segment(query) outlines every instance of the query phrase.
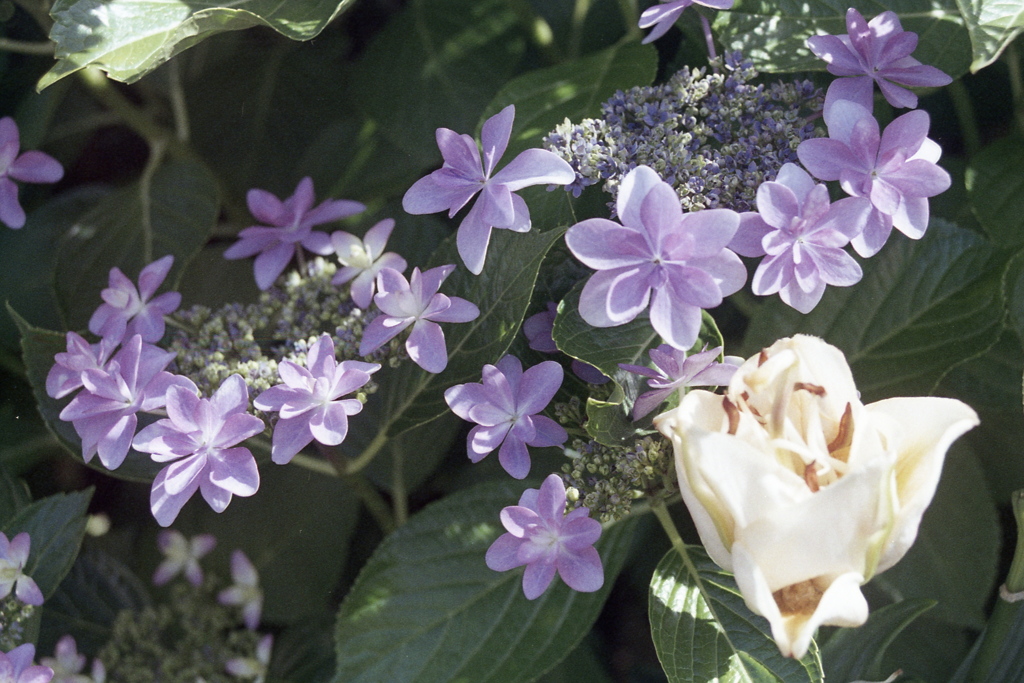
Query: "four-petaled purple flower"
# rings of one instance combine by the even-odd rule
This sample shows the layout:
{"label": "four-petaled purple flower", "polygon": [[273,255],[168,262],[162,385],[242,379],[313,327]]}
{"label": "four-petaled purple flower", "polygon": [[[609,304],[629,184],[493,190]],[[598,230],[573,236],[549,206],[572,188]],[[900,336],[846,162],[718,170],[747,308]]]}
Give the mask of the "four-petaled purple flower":
{"label": "four-petaled purple flower", "polygon": [[405,259],[393,252],[384,252],[387,241],[395,225],[394,219],[384,219],[369,229],[362,239],[343,231],[336,231],[331,236],[332,246],[342,266],[333,277],[332,284],[339,285],[351,281],[350,290],[352,299],[358,307],[365,309],[369,307],[375,293],[375,282],[377,274],[384,268],[391,268],[403,273],[407,266]]}
{"label": "four-petaled purple flower", "polygon": [[722,351],[722,346],[702,351],[687,357],[686,352],[674,348],[668,345],[662,345],[657,348],[649,350],[649,354],[657,369],[627,364],[618,364],[621,369],[649,378],[648,385],[654,390],[638,395],[633,407],[633,420],[639,420],[657,408],[674,392],[684,387],[709,386],[723,386],[729,383],[738,366],[728,363],[720,363],[715,360]]}
{"label": "four-petaled purple flower", "polygon": [[757,211],[741,214],[740,228],[729,247],[736,252],[747,257],[768,256],[759,264],[752,281],[752,290],[755,295],[767,296],[778,292],[785,303],[803,313],[809,313],[821,299],[826,285],[851,286],[862,278],[862,269],[843,248],[862,232],[872,208],[868,199],[849,197],[830,205],[827,187],[814,182],[808,173],[794,164],[784,164],[775,181],[763,182],[757,190]]}
{"label": "four-petaled purple flower", "polygon": [[655,27],[641,43],[645,44],[650,43],[664,35],[673,25],[686,8],[694,4],[701,5],[712,9],[727,10],[733,6],[735,0],[660,0],[660,3],[646,9],[640,16],[639,27],[643,29],[653,26]]}
{"label": "four-petaled purple flower", "polygon": [[378,275],[378,292],[373,299],[383,314],[373,319],[364,331],[359,353],[366,356],[382,346],[412,324],[412,330],[405,345],[411,359],[427,372],[440,373],[448,365],[444,334],[438,322],[468,322],[479,317],[479,310],[475,304],[459,297],[449,297],[438,292],[442,283],[454,269],[455,265],[445,265],[422,272],[415,267],[408,281],[399,271],[385,267]]}
{"label": "four-petaled purple flower", "polygon": [[457,242],[458,251],[466,266],[473,274],[482,272],[492,228],[528,232],[531,226],[529,211],[525,201],[513,193],[525,187],[542,184],[567,185],[575,180],[575,173],[568,163],[552,152],[540,149],[529,149],[522,152],[503,169],[491,177],[508,144],[515,114],[514,105],[509,105],[482,125],[483,162],[475,140],[467,134],[460,135],[447,128],[438,128],[435,136],[444,161],[442,168],[419,180],[407,191],[403,199],[403,207],[409,214],[427,214],[447,210],[452,217],[479,192],[480,196],[464,218],[458,229]]}
{"label": "four-petaled purple flower", "polygon": [[14,180],[31,183],[55,183],[63,177],[63,169],[60,163],[47,154],[37,151],[28,151],[19,155],[20,147],[20,137],[17,125],[11,117],[0,118],[0,221],[12,229],[18,229],[24,226],[27,217],[18,200],[19,189]]}
{"label": "four-petaled purple flower", "polygon": [[445,391],[445,400],[456,415],[478,425],[471,430],[467,440],[468,455],[472,462],[478,462],[500,445],[499,462],[510,475],[518,479],[525,478],[530,470],[530,459],[527,446],[544,447],[562,445],[568,438],[566,431],[552,419],[537,414],[546,407],[560,387],[563,377],[562,367],[556,361],[545,361],[523,372],[521,362],[515,356],[507,355],[496,364],[483,366],[483,383],[469,383],[453,386]]}
{"label": "four-petaled purple flower", "polygon": [[106,338],[97,343],[91,345],[79,334],[70,331],[66,333],[67,351],[55,354],[55,363],[47,375],[45,387],[48,395],[56,399],[62,398],[83,386],[82,373],[89,369],[103,370],[110,355],[116,348],[119,343]]}
{"label": "four-petaled purple flower", "polygon": [[249,226],[239,233],[240,240],[224,251],[225,259],[242,259],[258,254],[254,266],[256,282],[261,291],[268,289],[283,271],[296,253],[303,247],[316,254],[327,255],[334,251],[328,233],[312,230],[313,226],[331,222],[362,212],[366,207],[358,202],[347,200],[327,200],[312,209],[315,198],[313,180],[306,176],[299,183],[294,194],[283,202],[266,190],[252,189],[247,193],[248,208],[256,219],[273,227]]}
{"label": "four-petaled purple flower", "polygon": [[325,333],[308,350],[305,368],[291,361],[282,361],[277,368],[283,382],[264,391],[255,399],[254,406],[260,410],[280,412],[280,417],[274,429],[272,443],[272,461],[278,464],[286,464],[303,448],[313,440],[328,446],[338,446],[346,437],[348,430],[348,417],[361,411],[364,405],[357,398],[341,399],[369,382],[371,374],[381,369],[379,364],[351,360],[336,363],[333,339]]}
{"label": "four-petaled purple flower", "polygon": [[[544,353],[555,353],[560,351],[553,339],[553,327],[557,312],[557,304],[553,302],[548,302],[546,310],[535,314],[525,319],[523,323],[523,333],[527,338],[529,348]],[[585,382],[598,385],[604,384],[611,380],[598,369],[599,368],[574,358],[571,363],[571,369],[576,376]]]}
{"label": "four-petaled purple flower", "polygon": [[136,450],[149,453],[155,462],[176,461],[159,472],[152,485],[150,502],[153,515],[161,526],[169,526],[197,489],[215,512],[222,512],[230,502],[232,495],[252,496],[259,488],[259,472],[254,458],[247,448],[233,446],[263,431],[265,425],[261,419],[248,413],[248,389],[240,375],[232,375],[225,380],[209,399],[199,399],[196,390],[175,386],[167,390],[166,403],[168,416],[142,429],[132,442]]}
{"label": "four-petaled purple flower", "polygon": [[175,354],[143,342],[141,336],[136,333],[102,369],[92,367],[81,372],[81,377],[84,387],[60,413],[60,420],[70,421],[81,438],[83,459],[88,463],[96,454],[105,467],[112,470],[120,466],[127,454],[137,427],[137,411],[148,412],[165,405],[165,396],[170,386],[184,387],[186,391],[197,392],[194,382],[185,377],[171,374],[163,369],[174,359]]}
{"label": "four-petaled purple flower", "polygon": [[523,577],[523,590],[527,599],[533,600],[542,594],[550,584],[556,572],[571,589],[582,592],[594,592],[603,586],[603,569],[600,557],[593,545],[600,537],[602,528],[598,520],[590,519],[588,507],[578,507],[565,516],[566,496],[563,480],[556,474],[550,474],[538,489],[528,489],[523,493],[518,505],[505,507],[499,516],[507,531],[490,546],[485,557],[486,564],[491,570],[504,571],[526,565]]}
{"label": "four-petaled purple flower", "polygon": [[0,533],[0,600],[6,598],[13,589],[18,599],[23,603],[36,606],[43,604],[44,598],[38,586],[32,578],[24,574],[23,570],[29,559],[31,543],[29,533],[21,532],[9,541],[5,533]]}
{"label": "four-petaled purple flower", "polygon": [[210,534],[200,534],[188,539],[177,530],[162,530],[157,539],[158,546],[165,558],[155,571],[152,582],[158,586],[164,585],[181,572],[194,587],[202,585],[203,575],[199,560],[213,550],[216,545],[216,538]]}
{"label": "four-petaled purple flower", "polygon": [[951,78],[936,67],[925,65],[910,56],[919,41],[916,33],[903,30],[898,15],[891,11],[881,13],[868,22],[856,9],[850,8],[846,16],[848,34],[814,36],[807,39],[807,44],[814,54],[828,63],[828,72],[843,77],[833,81],[826,96],[825,111],[840,100],[852,101],[871,111],[873,107],[873,85],[876,81],[887,101],[894,107],[916,108],[918,100],[915,94],[903,87],[943,86],[952,82]]}
{"label": "four-petaled purple flower", "polygon": [[167,255],[149,264],[140,271],[138,289],[118,267],[111,268],[109,275],[109,286],[100,293],[104,301],[93,314],[89,322],[89,329],[92,333],[119,343],[123,338],[139,334],[145,342],[155,343],[163,337],[165,329],[164,317],[177,309],[181,301],[181,294],[177,292],[167,292],[151,299],[166,277],[173,264],[174,255]]}
{"label": "four-petaled purple flower", "polygon": [[861,256],[868,257],[877,253],[886,242],[893,226],[912,239],[920,239],[927,228],[929,219],[928,198],[944,191],[952,185],[949,174],[937,165],[942,148],[927,136],[930,120],[926,111],[914,110],[894,119],[880,136],[878,123],[868,110],[853,102],[839,101],[824,116],[830,137],[804,140],[796,150],[801,163],[816,177],[823,180],[839,180],[844,191],[853,196],[868,198],[873,206],[862,232],[852,240],[852,245]]}
{"label": "four-petaled purple flower", "polygon": [[[52,683],[102,683],[103,678],[97,678],[97,672],[104,669],[99,659],[94,659],[91,676],[81,673],[85,667],[87,659],[85,655],[78,652],[76,640],[70,635],[64,635],[58,641],[55,648],[53,657],[40,657],[40,665],[53,669],[53,676]],[[0,678],[5,683],[4,679]]]}
{"label": "four-petaled purple flower", "polygon": [[232,553],[231,564],[231,571],[234,584],[230,587],[221,591],[218,595],[218,600],[222,605],[240,606],[244,623],[248,629],[255,630],[259,624],[263,602],[263,592],[259,585],[259,577],[256,569],[242,550],[236,550]]}
{"label": "four-petaled purple flower", "polygon": [[669,345],[686,350],[695,343],[701,324],[701,309],[718,306],[725,296],[738,291],[746,280],[746,271],[738,256],[726,248],[738,229],[740,218],[736,212],[726,209],[710,209],[684,214],[675,191],[649,167],[639,166],[628,173],[621,183],[616,205],[622,224],[600,218],[585,220],[569,228],[565,240],[573,254],[586,265],[599,271],[590,278],[580,295],[579,313],[586,322],[595,327],[610,327],[628,323],[650,305],[650,319],[653,327]]}
{"label": "four-petaled purple flower", "polygon": [[273,634],[267,634],[258,641],[255,651],[255,657],[236,657],[229,660],[225,663],[225,670],[234,676],[253,681],[253,683],[263,683],[269,669],[273,643]]}
{"label": "four-petaled purple flower", "polygon": [[32,662],[35,656],[35,645],[30,643],[25,643],[6,653],[0,652],[0,683],[51,683],[54,674],[53,670],[45,666],[33,665]]}

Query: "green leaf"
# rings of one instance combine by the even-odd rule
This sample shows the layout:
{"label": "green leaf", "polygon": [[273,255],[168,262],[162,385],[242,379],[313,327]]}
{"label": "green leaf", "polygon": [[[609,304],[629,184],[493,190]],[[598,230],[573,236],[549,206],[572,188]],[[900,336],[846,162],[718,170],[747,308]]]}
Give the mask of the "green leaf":
{"label": "green leaf", "polygon": [[204,0],[56,0],[49,13],[55,21],[49,36],[56,44],[57,64],[39,81],[39,90],[87,66],[99,67],[115,80],[132,83],[184,50],[217,33],[261,25],[269,27],[294,40],[310,40],[350,4],[352,0],[239,0],[221,4]]}
{"label": "green leaf", "polygon": [[305,620],[286,629],[274,639],[272,660],[268,679],[269,683],[327,683],[334,676],[335,664],[332,633],[334,624],[333,619],[329,617],[313,620]]}
{"label": "green leaf", "polygon": [[985,238],[935,218],[923,240],[913,242],[895,231],[882,252],[863,264],[864,278],[853,287],[827,289],[819,305],[806,316],[790,308],[774,297],[761,305],[752,320],[744,345],[749,354],[780,339],[800,332],[819,336],[843,350],[866,402],[895,395],[929,394],[948,369],[987,350],[997,339],[1001,331],[1002,308],[1000,275],[1003,269],[991,244]]}
{"label": "green leaf", "polygon": [[621,43],[602,51],[544,69],[529,72],[506,83],[491,102],[482,118],[493,116],[510,103],[516,106],[516,115],[510,140],[504,158],[508,160],[527,148],[539,146],[542,138],[566,119],[576,121],[600,115],[600,105],[618,90],[650,84],[654,79],[657,68],[657,52],[653,46],[636,43]]}
{"label": "green leaf", "polygon": [[34,502],[20,511],[2,527],[9,538],[26,531],[32,540],[29,560],[25,567],[25,573],[33,578],[46,598],[53,595],[61,581],[71,568],[77,556],[85,529],[87,508],[92,495],[92,488],[83,491],[53,495]]}
{"label": "green leaf", "polygon": [[957,4],[966,22],[973,49],[973,60],[970,66],[971,73],[975,73],[995,61],[1006,47],[1024,30],[1024,6],[1016,0],[957,0]]}
{"label": "green leaf", "polygon": [[825,70],[826,64],[810,52],[806,45],[806,38],[818,34],[847,34],[845,18],[848,7],[856,8],[869,20],[886,9],[893,11],[900,17],[902,28],[919,34],[919,45],[912,56],[926,64],[933,65],[955,78],[965,73],[970,63],[970,39],[955,0],[884,0],[877,2],[834,0],[739,0],[731,11],[718,13],[714,23],[717,37],[731,50],[740,50],[759,70],[767,72],[785,72]]}
{"label": "green leaf", "polygon": [[898,634],[920,615],[935,606],[935,601],[922,599],[910,599],[887,605],[871,612],[866,623],[859,627],[841,629],[832,636],[821,650],[828,679],[845,681],[864,680],[883,680],[888,674],[883,669],[882,660],[887,650]]}
{"label": "green leaf", "polygon": [[0,466],[0,526],[6,524],[19,512],[32,502],[28,488],[24,481],[14,478],[5,467]]}
{"label": "green leaf", "polygon": [[605,567],[605,585],[595,593],[572,592],[559,578],[541,597],[529,602],[521,593],[522,569],[505,572],[490,571],[483,560],[487,548],[503,532],[498,515],[502,506],[516,504],[521,489],[503,482],[475,485],[424,509],[378,547],[340,608],[336,634],[338,661],[336,683],[377,683],[382,680],[409,683],[511,683],[531,681],[565,657],[590,629],[600,610],[629,550],[634,520],[629,519],[605,530],[597,546]]}
{"label": "green leaf", "polygon": [[57,297],[68,329],[85,329],[94,310],[101,304],[100,291],[107,286],[109,270],[116,265],[135,282],[142,267],[167,254],[175,255],[175,263],[162,289],[169,289],[188,261],[205,243],[218,217],[219,203],[215,179],[202,164],[192,161],[169,161],[158,168],[152,175],[106,197],[77,221],[74,230],[65,235],[57,254]]}
{"label": "green leaf", "polygon": [[1015,248],[1024,245],[1024,171],[1019,160],[1024,157],[1024,140],[1012,137],[998,140],[988,145],[972,158],[968,166],[965,179],[971,206],[982,227],[995,244],[1002,247]]}
{"label": "green leaf", "polygon": [[722,680],[792,683],[799,681],[821,681],[823,677],[818,649],[814,642],[802,661],[783,657],[772,637],[768,620],[754,614],[747,608],[732,576],[716,566],[699,546],[687,546],[689,562],[685,562],[676,549],[670,550],[657,566],[650,584],[649,615],[655,648],[670,683]]}
{"label": "green leaf", "polygon": [[588,434],[595,440],[605,445],[612,446],[619,446],[625,443],[634,441],[644,433],[650,433],[650,429],[644,430],[635,426],[629,413],[629,409],[621,402],[596,400],[588,397],[586,407],[587,422],[585,426]]}

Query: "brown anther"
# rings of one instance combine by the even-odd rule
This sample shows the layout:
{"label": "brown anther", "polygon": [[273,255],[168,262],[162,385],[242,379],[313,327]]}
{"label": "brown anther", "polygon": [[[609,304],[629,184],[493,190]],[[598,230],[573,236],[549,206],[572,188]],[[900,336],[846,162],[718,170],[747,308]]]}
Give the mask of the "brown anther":
{"label": "brown anther", "polygon": [[780,589],[772,594],[781,614],[785,616],[796,615],[808,615],[813,614],[819,603],[824,592],[816,583],[814,579],[809,579]]}
{"label": "brown anther", "polygon": [[759,355],[758,364],[758,368],[762,365],[767,361],[769,357],[766,349],[762,349]]}
{"label": "brown anther", "polygon": [[853,424],[852,423],[852,407],[850,403],[847,403],[835,437],[828,445],[828,449],[831,456],[844,462],[848,461],[849,451],[852,441]]}
{"label": "brown anther", "polygon": [[740,418],[739,410],[726,395],[723,399],[723,408],[727,416],[729,424],[728,433],[731,435],[735,435],[738,429]]}
{"label": "brown anther", "polygon": [[813,492],[818,492],[820,488],[817,471],[816,470],[816,461],[813,461],[806,465],[803,473],[805,482],[810,490]]}
{"label": "brown anther", "polygon": [[803,382],[797,382],[794,386],[794,391],[804,390],[818,397],[823,397],[827,394],[825,388],[819,385]]}

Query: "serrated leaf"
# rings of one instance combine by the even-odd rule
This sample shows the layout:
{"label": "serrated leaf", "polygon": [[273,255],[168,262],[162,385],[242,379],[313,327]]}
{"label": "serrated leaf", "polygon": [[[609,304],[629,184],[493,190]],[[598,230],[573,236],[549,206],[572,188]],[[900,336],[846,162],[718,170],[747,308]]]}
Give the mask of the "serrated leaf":
{"label": "serrated leaf", "polygon": [[988,145],[971,159],[966,172],[966,186],[973,211],[984,230],[996,245],[1008,248],[1017,248],[1024,244],[1024,169],[1020,162],[1024,155],[1024,140],[1012,137],[998,140]]}
{"label": "serrated leaf", "polygon": [[981,236],[935,218],[923,240],[912,241],[895,232],[880,254],[863,263],[864,276],[861,282],[846,288],[829,287],[817,307],[805,316],[774,298],[762,304],[753,318],[744,343],[748,354],[798,332],[813,334],[840,348],[845,354],[865,402],[895,395],[928,394],[950,368],[988,349],[997,339],[1002,329],[1001,266],[991,244]]}
{"label": "serrated leaf", "polygon": [[657,566],[650,584],[649,615],[655,648],[670,683],[692,683],[708,681],[737,681],[787,683],[802,681],[822,681],[823,675],[817,645],[813,643],[802,661],[783,657],[772,637],[768,621],[747,608],[732,576],[716,566],[699,546],[687,546],[687,563],[676,549],[670,550]]}
{"label": "serrated leaf", "polygon": [[305,620],[286,629],[275,637],[270,671],[268,679],[269,683],[327,683],[334,676],[335,664],[332,633],[334,621],[328,618],[313,620]]}
{"label": "serrated leaf", "polygon": [[971,72],[975,73],[995,61],[1006,47],[1024,30],[1024,6],[1017,0],[957,0],[957,4],[966,22],[973,49],[973,60],[970,66]]}
{"label": "serrated leaf", "polygon": [[829,680],[853,681],[858,680],[883,680],[888,674],[883,671],[882,660],[889,646],[901,631],[922,614],[936,605],[935,600],[911,599],[888,605],[871,612],[866,623],[859,627],[841,629],[830,638],[821,651],[826,674]]}
{"label": "serrated leaf", "polygon": [[310,40],[350,4],[352,0],[240,0],[220,3],[196,0],[56,0],[49,13],[55,21],[49,36],[56,44],[57,64],[39,81],[39,90],[87,66],[99,67],[115,80],[132,83],[184,50],[217,33],[261,25],[269,27],[294,40]]}
{"label": "serrated leaf", "polygon": [[520,490],[505,482],[481,484],[459,492],[423,510],[381,544],[363,570],[340,609],[336,634],[338,656],[337,683],[374,683],[397,680],[406,683],[511,683],[531,681],[565,656],[590,629],[628,552],[634,520],[628,519],[605,530],[598,544],[605,570],[605,585],[596,593],[576,593],[558,580],[535,601],[526,600],[521,591],[522,569],[495,573],[484,565],[485,550],[503,531],[497,515],[503,505],[516,504]]}
{"label": "serrated leaf", "polygon": [[628,413],[628,409],[621,402],[603,401],[588,398],[586,406],[587,421],[585,427],[588,434],[595,440],[605,445],[612,446],[619,446],[636,439],[641,435],[641,430],[635,427]]}

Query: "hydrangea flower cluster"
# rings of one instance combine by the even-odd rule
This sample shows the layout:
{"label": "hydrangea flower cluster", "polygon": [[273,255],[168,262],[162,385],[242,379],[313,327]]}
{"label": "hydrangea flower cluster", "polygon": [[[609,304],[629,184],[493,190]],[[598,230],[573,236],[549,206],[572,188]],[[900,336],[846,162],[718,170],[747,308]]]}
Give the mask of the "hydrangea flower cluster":
{"label": "hydrangea flower cluster", "polygon": [[19,132],[16,122],[10,117],[2,117],[0,121],[0,222],[13,229],[19,229],[25,225],[26,216],[18,198],[19,189],[14,181],[33,183],[57,183],[63,176],[63,166],[50,156],[40,151],[29,151],[19,154],[21,145]]}
{"label": "hydrangea flower cluster", "polygon": [[216,538],[209,534],[200,534],[188,540],[184,535],[175,530],[166,529],[157,536],[158,547],[165,557],[154,573],[153,583],[158,586],[165,585],[180,573],[194,586],[199,587],[203,581],[203,573],[199,563],[200,559],[211,552],[216,547]]}

